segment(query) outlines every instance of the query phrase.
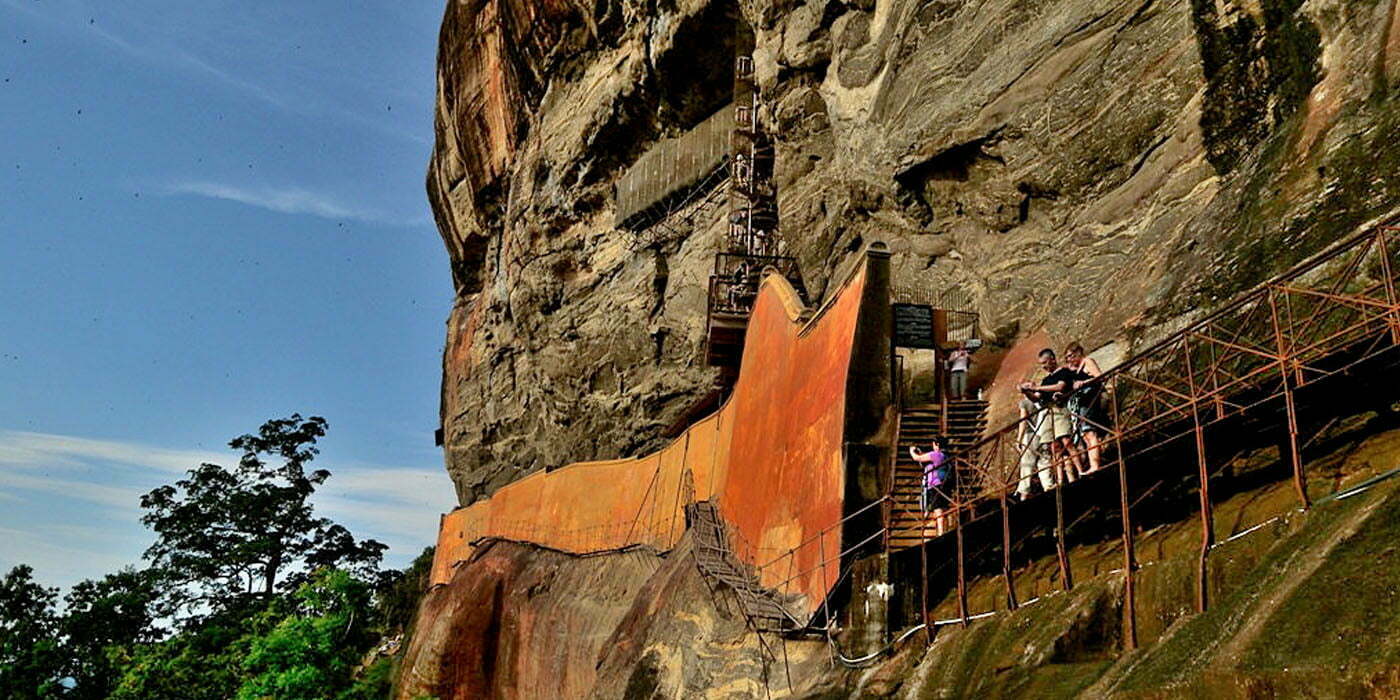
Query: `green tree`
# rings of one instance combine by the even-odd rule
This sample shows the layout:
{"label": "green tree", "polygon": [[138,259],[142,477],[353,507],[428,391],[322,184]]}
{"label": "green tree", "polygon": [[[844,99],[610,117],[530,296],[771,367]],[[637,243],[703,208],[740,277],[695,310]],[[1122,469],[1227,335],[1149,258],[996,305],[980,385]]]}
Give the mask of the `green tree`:
{"label": "green tree", "polygon": [[293,416],[266,421],[256,434],[246,434],[231,441],[229,446],[244,453],[233,469],[210,463],[199,465],[178,482],[155,489],[142,497],[143,522],[157,533],[157,540],[146,552],[147,558],[167,576],[169,613],[191,615],[234,610],[252,611],[265,606],[280,591],[295,590],[314,569],[336,565],[368,578],[375,576],[385,546],[373,540],[358,541],[343,527],[314,514],[310,498],[331,474],[325,470],[307,471],[317,452],[316,443],[328,428],[324,418]]}
{"label": "green tree", "polygon": [[237,692],[237,700],[260,700],[267,697],[285,700],[311,700],[317,698],[345,698],[353,693],[352,672],[364,652],[374,641],[368,615],[371,599],[371,587],[342,570],[325,569],[295,592],[292,610],[267,633],[252,639],[242,666],[250,677]]}
{"label": "green tree", "polygon": [[0,582],[0,697],[17,700],[54,697],[62,692],[61,680],[63,676],[64,657],[59,642],[59,618],[56,611],[57,589],[44,587],[33,581],[31,566],[20,565],[13,568]]}
{"label": "green tree", "polygon": [[63,636],[63,652],[67,659],[67,675],[72,681],[69,697],[98,700],[108,697],[115,685],[120,670],[112,662],[113,657],[121,658],[122,651],[135,645],[156,642],[164,633],[155,623],[154,604],[158,596],[157,577],[150,571],[140,571],[129,567],[98,580],[88,580],[77,583],[65,597],[65,613],[60,626]]}
{"label": "green tree", "polygon": [[176,635],[159,643],[109,648],[109,662],[121,672],[109,696],[110,700],[226,700],[243,681],[242,660],[246,654],[248,638],[261,632],[263,616],[240,611],[207,615],[194,624],[188,624]]}
{"label": "green tree", "polygon": [[387,636],[405,632],[405,639],[409,636],[421,600],[428,588],[435,548],[429,545],[404,570],[389,572],[383,578],[375,599],[375,607],[377,622]]}
{"label": "green tree", "polygon": [[[331,474],[307,468],[327,427],[323,418],[294,416],[265,422],[256,434],[243,435],[229,443],[243,455],[234,469],[203,463],[174,484],[155,489],[143,497],[144,521],[158,536],[146,555],[153,565],[149,570],[127,569],[76,585],[65,598],[65,615],[56,613],[57,591],[34,583],[30,567],[18,566],[0,583],[0,698],[109,698],[113,700],[225,700],[239,694],[249,698],[368,700],[386,696],[393,662],[389,657],[357,674],[356,665],[384,629],[399,630],[415,609],[432,556],[426,551],[406,573],[378,571],[384,546],[372,540],[357,540],[346,528],[315,514],[310,499]],[[176,623],[168,635],[157,622],[164,618]]]}

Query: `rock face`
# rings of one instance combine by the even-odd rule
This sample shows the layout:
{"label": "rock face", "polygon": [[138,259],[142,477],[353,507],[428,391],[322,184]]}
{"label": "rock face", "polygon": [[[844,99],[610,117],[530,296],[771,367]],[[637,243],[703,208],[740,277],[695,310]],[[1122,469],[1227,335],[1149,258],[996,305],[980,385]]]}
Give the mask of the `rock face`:
{"label": "rock face", "polygon": [[726,4],[684,0],[661,11],[634,3],[606,0],[591,7],[560,0],[449,2],[440,45],[437,143],[427,177],[429,195],[452,260],[457,302],[448,323],[442,402],[448,468],[464,505],[532,470],[598,456],[628,455],[656,445],[660,429],[712,381],[698,359],[709,241],[666,241],[648,248],[612,228],[612,183],[650,142],[699,123],[730,99],[737,9]]}
{"label": "rock face", "polygon": [[[457,298],[447,329],[441,404],[447,466],[464,506],[535,469],[648,451],[716,378],[702,363],[706,281],[724,222],[714,210],[685,227],[640,235],[614,229],[613,184],[650,145],[697,125],[731,99],[735,51],[751,52],[762,97],[761,120],[776,142],[780,221],[813,297],[821,297],[840,265],[872,239],[890,245],[896,285],[965,291],[981,316],[988,358],[1030,358],[1037,347],[1077,340],[1118,357],[1398,206],[1400,194],[1400,0],[450,0],[442,27],[435,146],[427,187],[451,260]],[[1139,585],[1141,651],[1126,653],[1117,634],[1123,591],[1112,541],[1073,552],[1079,583],[1073,591],[963,629],[941,629],[929,651],[907,639],[896,656],[855,671],[830,664],[823,640],[787,643],[790,688],[777,649],[766,648],[696,572],[685,545],[662,558],[636,553],[580,558],[504,542],[492,545],[427,597],[398,695],[544,697],[1072,695],[1390,695],[1400,691],[1400,649],[1386,632],[1396,621],[1394,546],[1400,498],[1390,483],[1362,495],[1280,522],[1212,553],[1212,611],[1190,615],[1195,521],[1161,525]],[[1240,495],[1231,532],[1261,503],[1286,507],[1286,487]],[[1400,451],[1393,431],[1359,449],[1389,466]],[[1052,589],[1054,563],[1028,564],[1037,593]],[[972,586],[972,600],[992,606],[1000,583],[983,579]]]}
{"label": "rock face", "polygon": [[695,125],[730,98],[734,49],[752,44],[766,127],[776,139],[780,221],[816,295],[838,265],[867,240],[884,239],[894,252],[895,282],[970,292],[990,342],[1005,347],[1042,330],[1058,345],[1072,340],[1127,351],[1177,319],[1258,281],[1400,203],[1400,108],[1400,15],[1393,0],[805,0],[594,0],[454,0],[448,4],[441,35],[436,145],[427,186],[451,258],[458,299],[449,321],[441,405],[448,467],[464,505],[536,468],[641,452],[714,381],[701,359],[706,280],[722,223],[719,212],[657,242],[613,229],[612,183],[652,142]]}
{"label": "rock face", "polygon": [[[404,660],[395,696],[407,700],[429,696],[444,700],[489,697],[551,698],[760,697],[771,671],[772,655],[747,628],[732,592],[721,587],[712,594],[712,585],[700,577],[688,538],[663,558],[643,550],[584,559],[525,545],[497,541],[472,561],[461,566],[452,582],[429,592],[420,611],[420,621]],[[828,665],[822,644],[810,641],[789,644],[789,663],[810,678],[819,678]]]}

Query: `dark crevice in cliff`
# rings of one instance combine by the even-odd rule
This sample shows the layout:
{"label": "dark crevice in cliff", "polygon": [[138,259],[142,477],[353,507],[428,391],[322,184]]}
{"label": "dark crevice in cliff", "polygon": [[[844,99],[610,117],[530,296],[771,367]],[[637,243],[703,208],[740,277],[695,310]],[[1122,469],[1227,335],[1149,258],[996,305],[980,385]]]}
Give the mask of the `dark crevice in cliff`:
{"label": "dark crevice in cliff", "polygon": [[1149,159],[1156,152],[1171,139],[1171,134],[1162,136],[1158,139],[1138,157],[1126,179],[1130,179],[1138,173]]}
{"label": "dark crevice in cliff", "polygon": [[652,251],[654,269],[652,281],[652,287],[653,303],[649,315],[653,320],[665,307],[665,297],[669,281],[669,266],[667,257],[660,246],[653,246]]}
{"label": "dark crevice in cliff", "polygon": [[974,166],[983,159],[1004,163],[1001,158],[984,150],[997,134],[990,135],[948,147],[923,160],[908,167],[895,176],[896,182],[904,186],[913,188],[929,181],[946,181],[967,182]]}
{"label": "dark crevice in cliff", "polygon": [[[1098,24],[1105,18],[1114,13],[1116,8],[1110,7],[1110,8],[1082,22],[1082,23],[1058,38],[1053,45],[1055,48],[1059,48],[1072,39]],[[1017,76],[1017,82],[1022,77],[1035,66],[1028,66],[1027,69]],[[1149,5],[1152,0],[1148,0]]]}
{"label": "dark crevice in cliff", "polygon": [[1380,106],[1390,94],[1390,74],[1393,67],[1387,65],[1392,53],[1388,49],[1393,39],[1392,34],[1400,8],[1400,0],[1389,0],[1389,9],[1386,15],[1385,23],[1379,44],[1381,49],[1376,52],[1375,62],[1372,72],[1372,88],[1368,101],[1373,106]]}
{"label": "dark crevice in cliff", "polygon": [[619,100],[614,102],[609,113],[588,136],[587,149],[590,158],[578,166],[571,181],[562,184],[567,188],[583,188],[607,181],[624,167],[634,162],[645,150],[646,144],[655,139],[659,130],[651,115],[655,108],[653,99],[644,94],[637,94],[634,99]]}
{"label": "dark crevice in cliff", "polygon": [[650,651],[642,657],[629,676],[626,688],[623,696],[624,700],[645,700],[656,696],[661,689],[660,684],[660,677],[659,660],[655,651]]}
{"label": "dark crevice in cliff", "polygon": [[937,183],[969,183],[975,169],[981,163],[1005,164],[1004,159],[988,151],[988,146],[998,140],[1000,129],[985,136],[945,148],[929,157],[911,164],[895,174],[896,198],[917,220],[926,225],[934,218],[932,204],[928,199],[930,185]]}
{"label": "dark crevice in cliff", "polygon": [[[501,638],[502,621],[505,603],[504,582],[498,580],[490,595],[490,614],[485,626],[484,637],[489,640],[496,640]],[[487,679],[495,678],[498,653],[501,647],[496,644],[486,644],[482,650],[481,669],[482,676]]]}

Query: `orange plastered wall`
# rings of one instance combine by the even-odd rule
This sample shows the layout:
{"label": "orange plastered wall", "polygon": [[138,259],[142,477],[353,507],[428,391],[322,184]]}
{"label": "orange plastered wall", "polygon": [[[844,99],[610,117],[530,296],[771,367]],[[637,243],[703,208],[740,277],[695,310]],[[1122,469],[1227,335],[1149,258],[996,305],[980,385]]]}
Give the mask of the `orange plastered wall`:
{"label": "orange plastered wall", "polygon": [[[759,572],[760,582],[781,592],[806,596],[809,611],[834,584],[839,571],[834,559],[841,546],[841,531],[833,525],[843,517],[844,469],[842,459],[847,379],[865,279],[863,271],[854,276],[821,315],[803,327],[792,323],[794,299],[785,298],[787,289],[766,289],[759,297],[750,320],[740,377],[730,404],[735,414],[726,478],[719,499],[721,512],[754,551],[752,564],[765,565]],[[833,559],[823,568],[822,559]]]}
{"label": "orange plastered wall", "polygon": [[663,550],[671,548],[685,531],[684,506],[691,500],[712,499],[712,487],[723,482],[731,408],[727,407],[695,424],[662,451],[634,459],[576,463],[552,472],[537,472],[499,489],[492,497],[443,516],[432,576],[434,585],[451,579],[453,565],[470,557],[471,543],[484,536],[524,541],[567,552],[588,553],[644,544]]}
{"label": "orange plastered wall", "polygon": [[730,528],[736,556],[755,566],[779,559],[759,572],[763,584],[805,597],[809,611],[835,583],[845,480],[842,456],[847,379],[865,279],[862,267],[813,321],[799,324],[800,300],[786,281],[775,275],[765,279],[750,320],[741,372],[732,397],[718,412],[698,422],[657,453],[633,459],[572,464],[552,472],[538,472],[501,488],[490,498],[443,516],[432,579],[434,585],[450,581],[453,565],[470,557],[472,542],[483,537],[502,537],[575,553],[595,552],[642,544],[664,550],[673,547],[685,530],[684,506],[692,500],[717,500]]}

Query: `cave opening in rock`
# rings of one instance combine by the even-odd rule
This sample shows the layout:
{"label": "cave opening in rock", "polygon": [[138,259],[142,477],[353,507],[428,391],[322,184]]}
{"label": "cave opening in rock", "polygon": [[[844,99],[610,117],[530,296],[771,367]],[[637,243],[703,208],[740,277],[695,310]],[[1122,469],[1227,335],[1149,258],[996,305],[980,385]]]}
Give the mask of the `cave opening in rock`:
{"label": "cave opening in rock", "polygon": [[658,115],[663,131],[681,132],[693,128],[733,99],[734,89],[734,60],[737,55],[748,55],[754,48],[753,30],[744,19],[735,0],[719,0],[709,3],[702,11],[681,19],[669,49],[658,58],[656,64],[656,88],[659,98]]}

